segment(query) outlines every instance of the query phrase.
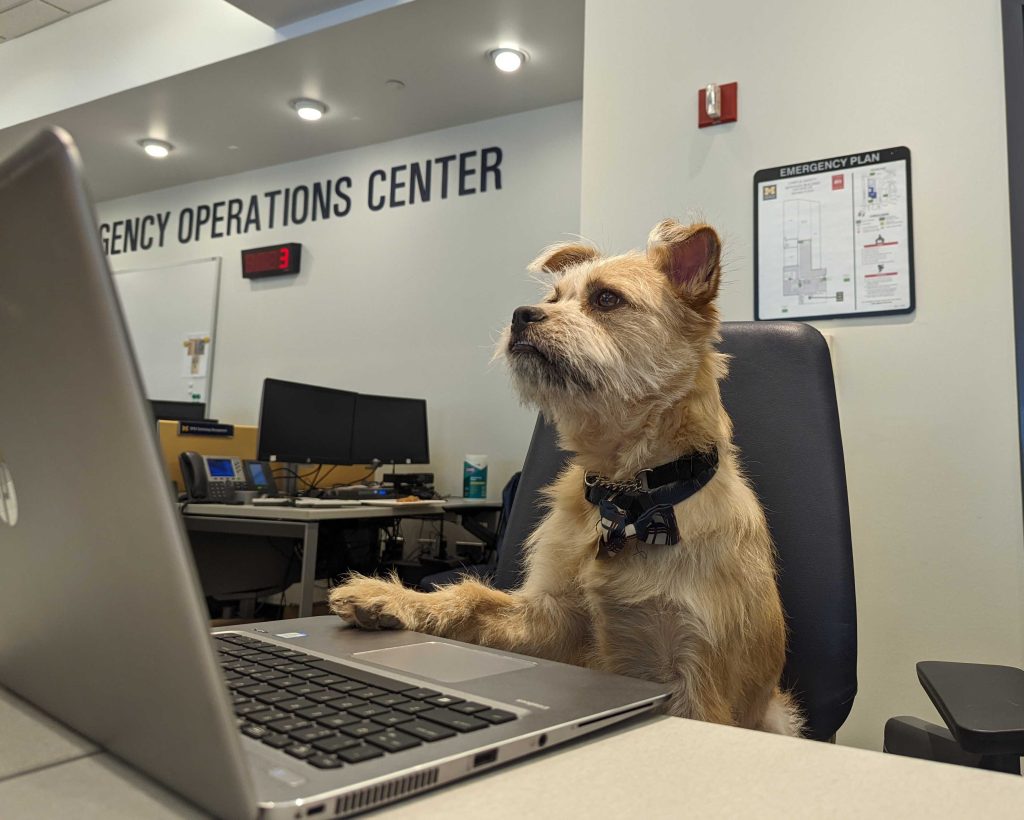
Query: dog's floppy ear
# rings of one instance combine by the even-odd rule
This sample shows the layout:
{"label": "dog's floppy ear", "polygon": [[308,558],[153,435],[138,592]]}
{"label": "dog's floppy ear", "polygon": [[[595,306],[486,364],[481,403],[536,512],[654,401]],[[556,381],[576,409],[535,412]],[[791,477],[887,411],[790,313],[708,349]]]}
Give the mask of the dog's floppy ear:
{"label": "dog's floppy ear", "polygon": [[527,268],[532,272],[545,272],[557,274],[562,272],[567,267],[596,258],[600,255],[598,250],[592,246],[581,242],[565,242],[548,246],[540,254]]}
{"label": "dog's floppy ear", "polygon": [[666,275],[681,295],[697,306],[706,305],[716,297],[719,288],[721,246],[719,238],[714,229],[705,224],[683,225],[672,219],[666,219],[653,228],[648,239],[648,257],[653,264]]}

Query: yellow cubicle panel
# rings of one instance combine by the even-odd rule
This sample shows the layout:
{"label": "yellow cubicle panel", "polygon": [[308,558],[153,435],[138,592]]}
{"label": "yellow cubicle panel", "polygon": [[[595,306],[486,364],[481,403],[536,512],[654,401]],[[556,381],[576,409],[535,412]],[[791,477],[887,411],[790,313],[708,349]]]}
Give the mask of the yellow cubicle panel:
{"label": "yellow cubicle panel", "polygon": [[[257,443],[258,427],[251,425],[234,425],[234,436],[215,436],[180,434],[178,421],[160,420],[158,424],[159,439],[165,468],[168,475],[180,490],[183,486],[179,463],[179,455],[185,451],[194,451],[204,455],[234,456],[244,459],[255,459],[257,455]],[[343,484],[372,479],[369,467],[358,466],[338,466],[321,470],[316,483],[320,488],[328,488],[337,484]],[[312,478],[320,465],[302,464],[299,471],[301,476]]]}
{"label": "yellow cubicle panel", "polygon": [[212,436],[183,434],[179,433],[179,421],[160,420],[158,424],[159,440],[166,471],[179,488],[184,487],[179,464],[179,457],[182,452],[193,451],[206,455],[234,456],[245,459],[255,459],[257,452],[257,439],[258,427],[251,425],[234,425],[234,436]]}

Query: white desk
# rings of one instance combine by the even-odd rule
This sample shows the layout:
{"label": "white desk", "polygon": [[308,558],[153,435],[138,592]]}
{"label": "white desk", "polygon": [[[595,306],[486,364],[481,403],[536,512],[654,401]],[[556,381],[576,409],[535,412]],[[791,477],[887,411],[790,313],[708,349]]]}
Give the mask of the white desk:
{"label": "white desk", "polygon": [[440,515],[448,513],[459,514],[473,510],[500,509],[500,502],[469,499],[453,499],[436,506],[413,506],[396,503],[391,506],[375,506],[367,505],[336,507],[305,508],[290,506],[265,506],[191,503],[185,506],[182,514],[188,531],[217,532],[250,535],[302,538],[302,562],[300,574],[301,594],[298,617],[312,616],[315,574],[320,522],[328,520],[367,520]]}
{"label": "white desk", "polygon": [[[1024,813],[1024,778],[671,718],[656,718],[524,760],[379,810],[370,816],[397,820],[441,817],[520,820],[524,817],[553,818],[758,818],[960,818],[973,817],[1019,819]],[[109,755],[98,751],[0,688],[0,753],[6,761],[19,757],[17,750],[55,748],[51,765],[18,774],[0,775],[0,817],[190,818],[204,816],[192,806]]]}

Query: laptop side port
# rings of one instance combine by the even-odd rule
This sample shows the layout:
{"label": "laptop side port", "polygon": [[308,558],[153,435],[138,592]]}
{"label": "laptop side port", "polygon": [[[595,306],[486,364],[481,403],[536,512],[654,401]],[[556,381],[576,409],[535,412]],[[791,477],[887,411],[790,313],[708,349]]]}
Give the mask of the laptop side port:
{"label": "laptop side port", "polygon": [[496,761],[498,750],[495,748],[475,755],[473,763],[473,768],[492,763]]}

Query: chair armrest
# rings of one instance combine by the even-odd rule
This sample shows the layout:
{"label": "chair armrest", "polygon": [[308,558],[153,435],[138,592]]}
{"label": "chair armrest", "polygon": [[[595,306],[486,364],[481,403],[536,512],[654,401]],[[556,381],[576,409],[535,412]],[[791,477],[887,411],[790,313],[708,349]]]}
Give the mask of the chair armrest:
{"label": "chair armrest", "polygon": [[986,755],[1024,755],[1024,670],[1012,667],[982,664],[924,661],[916,664],[919,680],[952,734],[964,751]]}

